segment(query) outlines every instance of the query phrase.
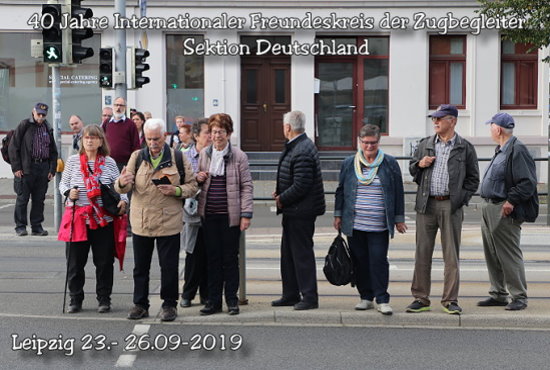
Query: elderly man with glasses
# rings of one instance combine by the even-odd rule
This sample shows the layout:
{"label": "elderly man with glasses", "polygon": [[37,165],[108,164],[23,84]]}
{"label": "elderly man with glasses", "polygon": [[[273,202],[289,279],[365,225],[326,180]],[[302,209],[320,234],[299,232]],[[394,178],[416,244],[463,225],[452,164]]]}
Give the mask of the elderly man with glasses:
{"label": "elderly man with glasses", "polygon": [[117,97],[114,102],[113,116],[109,119],[103,121],[102,127],[105,133],[109,145],[111,149],[111,157],[115,160],[120,171],[127,163],[132,153],[136,150],[140,149],[139,134],[137,129],[133,121],[125,115],[126,109],[126,102],[124,98],[120,97]]}
{"label": "elderly man with glasses", "polygon": [[415,209],[417,213],[416,220],[416,242],[415,267],[411,289],[414,300],[407,308],[407,312],[421,312],[431,310],[430,299],[432,257],[435,243],[436,234],[440,229],[444,266],[444,283],[441,301],[444,312],[451,314],[461,314],[462,310],[458,303],[459,281],[459,252],[463,214],[463,209],[479,186],[479,172],[476,152],[473,145],[455,132],[458,114],[457,107],[445,103],[429,116],[433,120],[435,134],[421,140],[409,165],[410,174],[418,185]]}

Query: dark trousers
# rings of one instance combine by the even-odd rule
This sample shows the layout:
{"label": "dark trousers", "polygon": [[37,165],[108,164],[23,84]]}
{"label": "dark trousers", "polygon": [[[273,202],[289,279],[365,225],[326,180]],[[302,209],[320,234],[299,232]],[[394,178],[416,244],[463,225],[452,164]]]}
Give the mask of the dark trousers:
{"label": "dark trousers", "polygon": [[300,292],[303,300],[309,303],[318,303],[318,297],[315,258],[313,248],[313,237],[316,217],[308,218],[296,218],[283,215],[282,222],[283,231],[281,247],[281,271],[283,290],[282,297],[291,300],[296,300],[300,299]]}
{"label": "dark trousers", "polygon": [[353,230],[352,237],[348,237],[349,246],[354,268],[354,272],[358,291],[362,299],[370,300],[371,302],[375,297],[378,304],[385,303],[389,303],[390,296],[387,291],[389,282],[389,265],[387,257],[389,242],[389,236],[388,231],[378,232],[366,232],[357,230]]}
{"label": "dark trousers", "polygon": [[200,227],[198,231],[196,242],[192,253],[186,253],[184,276],[184,283],[182,295],[182,298],[192,300],[194,299],[199,288],[201,301],[208,301],[208,295],[207,262],[206,249],[204,239],[203,227]]}
{"label": "dark trousers", "polygon": [[239,283],[239,268],[238,263],[240,230],[239,226],[229,227],[229,219],[228,215],[207,215],[203,224],[207,258],[208,300],[209,304],[220,307],[222,303],[222,292],[225,291],[225,299],[228,306],[232,306],[238,304],[238,299],[237,294]]}
{"label": "dark trousers", "polygon": [[153,251],[156,240],[161,276],[161,285],[160,296],[163,301],[162,307],[176,307],[178,298],[179,270],[180,237],[179,233],[175,235],[159,237],[147,237],[133,234],[134,268],[133,272],[134,284],[134,295],[133,300],[134,304],[149,309],[149,292],[150,270]]}
{"label": "dark trousers", "polygon": [[112,292],[113,278],[114,248],[115,248],[113,223],[111,221],[107,226],[93,230],[87,228],[87,241],[78,242],[66,243],[66,257],[68,260],[68,286],[72,302],[79,304],[84,300],[85,268],[87,261],[89,252],[91,247],[93,258],[93,262],[96,269],[96,298],[100,304],[110,304],[110,297]]}
{"label": "dark trousers", "polygon": [[49,161],[48,162],[32,163],[32,169],[31,173],[25,173],[22,178],[14,177],[14,190],[17,196],[16,201],[14,215],[15,226],[16,230],[26,228],[27,224],[27,206],[30,198],[32,202],[30,214],[30,221],[32,230],[40,231],[44,218],[44,202],[48,186]]}

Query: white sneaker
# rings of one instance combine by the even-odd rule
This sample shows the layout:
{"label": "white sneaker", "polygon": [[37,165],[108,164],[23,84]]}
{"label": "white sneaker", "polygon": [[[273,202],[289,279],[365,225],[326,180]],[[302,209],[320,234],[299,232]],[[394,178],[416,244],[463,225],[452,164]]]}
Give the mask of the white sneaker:
{"label": "white sneaker", "polygon": [[382,303],[377,305],[377,310],[384,315],[392,315],[393,311],[391,307],[388,303]]}
{"label": "white sneaker", "polygon": [[355,306],[355,310],[365,310],[372,309],[374,308],[374,304],[372,301],[368,300],[363,300],[363,299]]}

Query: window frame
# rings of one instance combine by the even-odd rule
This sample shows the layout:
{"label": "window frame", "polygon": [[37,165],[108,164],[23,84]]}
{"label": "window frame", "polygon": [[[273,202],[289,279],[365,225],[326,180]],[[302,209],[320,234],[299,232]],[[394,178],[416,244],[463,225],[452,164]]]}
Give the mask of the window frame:
{"label": "window frame", "polygon": [[[522,43],[513,43],[514,47],[514,54],[504,54],[504,48],[503,44],[508,41],[501,37],[500,70],[500,107],[502,110],[521,109],[538,109],[538,90],[539,60],[538,62],[539,54],[538,49],[528,54],[518,52],[517,48],[521,48],[526,51],[533,45]],[[514,104],[504,104],[503,101],[504,92],[503,88],[504,74],[504,63],[514,63]],[[530,81],[529,91],[523,91],[521,81],[527,80],[523,75],[521,65],[526,63],[533,66],[533,75]],[[533,104],[520,104],[525,95],[528,95],[532,93]]]}

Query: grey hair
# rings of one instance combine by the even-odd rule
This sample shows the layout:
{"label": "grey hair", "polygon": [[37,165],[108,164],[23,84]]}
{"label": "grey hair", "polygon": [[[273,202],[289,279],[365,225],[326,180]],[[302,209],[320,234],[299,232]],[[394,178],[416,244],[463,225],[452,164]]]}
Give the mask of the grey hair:
{"label": "grey hair", "polygon": [[504,134],[508,136],[513,135],[513,128],[505,128],[501,127],[504,133]]}
{"label": "grey hair", "polygon": [[359,133],[359,138],[368,137],[375,137],[380,140],[380,127],[372,124],[365,124],[361,129]]}
{"label": "grey hair", "polygon": [[202,126],[205,125],[208,127],[208,118],[201,118],[201,119],[194,121],[191,127],[192,139],[195,143],[196,141],[195,135],[198,136],[199,136],[202,129]]}
{"label": "grey hair", "polygon": [[162,119],[156,118],[151,118],[146,121],[143,127],[144,131],[147,130],[152,131],[156,130],[160,130],[161,135],[165,135],[165,123]]}
{"label": "grey hair", "polygon": [[294,132],[301,133],[305,132],[305,123],[306,119],[304,113],[300,111],[292,111],[285,114],[284,113],[283,120],[283,124],[289,124]]}

